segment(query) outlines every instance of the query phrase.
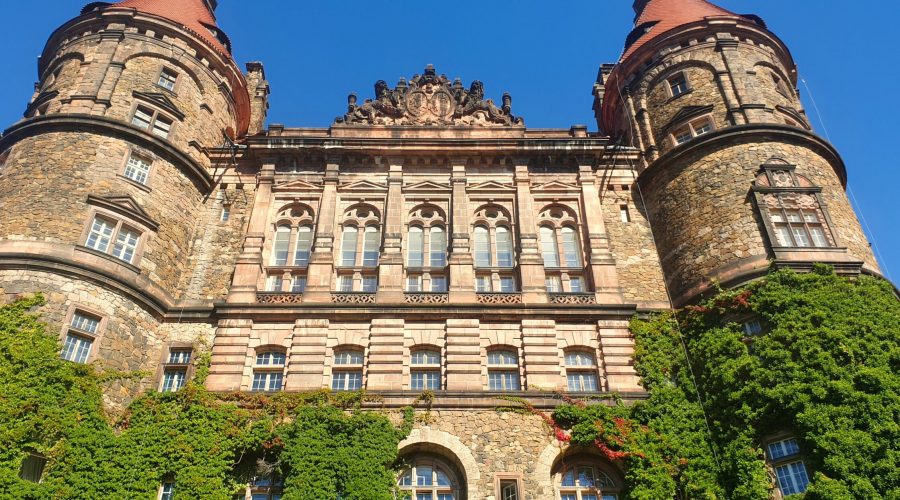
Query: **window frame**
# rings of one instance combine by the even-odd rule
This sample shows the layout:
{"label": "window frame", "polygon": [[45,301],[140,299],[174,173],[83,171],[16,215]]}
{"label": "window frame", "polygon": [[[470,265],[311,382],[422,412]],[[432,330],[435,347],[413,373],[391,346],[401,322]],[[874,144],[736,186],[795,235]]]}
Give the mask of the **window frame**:
{"label": "window frame", "polygon": [[500,472],[494,473],[494,482],[495,498],[498,500],[508,500],[504,495],[504,484],[508,484],[512,483],[516,489],[516,495],[513,500],[523,500],[524,483],[522,473]]}
{"label": "window frame", "polygon": [[[194,344],[183,342],[174,342],[167,345],[162,351],[156,378],[158,392],[176,392],[186,385],[193,375],[196,352]],[[180,386],[174,390],[166,390],[165,385],[165,381],[166,373],[170,371],[184,371],[184,377]],[[176,352],[188,352],[187,360],[183,361],[179,358],[174,361],[172,356]]]}
{"label": "window frame", "polygon": [[[80,304],[73,304],[68,309],[59,335],[59,339],[61,343],[61,348],[59,352],[61,359],[72,362],[78,362],[73,360],[66,360],[66,358],[62,358],[67,338],[70,333],[75,336],[90,340],[92,343],[89,351],[85,359],[81,364],[90,364],[97,359],[100,343],[106,330],[108,322],[108,317],[96,309]],[[97,326],[94,332],[79,329],[72,326],[73,321],[76,314],[92,317],[98,320]]]}
{"label": "window frame", "polygon": [[[122,215],[100,207],[91,206],[79,242],[78,247],[92,253],[101,255],[123,265],[130,267],[137,272],[141,272],[139,267],[151,229],[143,224]],[[108,222],[113,224],[113,229],[111,233],[105,251],[92,247],[87,244],[93,230],[94,222],[96,218],[104,219]],[[137,240],[134,246],[131,261],[127,261],[116,256],[113,252],[115,250],[119,235],[124,228],[137,233]]]}
{"label": "window frame", "polygon": [[[670,140],[673,147],[681,146],[700,136],[707,135],[716,131],[717,129],[712,113],[707,113],[698,117],[688,120],[673,128],[669,135]],[[709,126],[709,130],[701,133],[697,133],[700,124],[704,124]],[[685,140],[679,141],[681,136],[687,136]]]}
{"label": "window frame", "polygon": [[[497,345],[486,349],[485,363],[486,371],[486,386],[488,391],[497,392],[516,392],[526,390],[525,378],[522,369],[521,354],[518,347],[507,345]],[[514,363],[508,363],[505,359],[500,363],[491,360],[493,355],[511,354],[515,361]],[[515,385],[511,385],[505,376],[514,375],[515,379]],[[501,383],[496,386],[493,375],[499,375]]]}
{"label": "window frame", "polygon": [[[180,72],[174,70],[167,66],[163,65],[157,75],[156,82],[156,86],[167,91],[177,95],[177,91],[181,78]],[[164,80],[171,82],[171,88],[161,83]],[[164,78],[167,76],[171,76],[175,78]]]}
{"label": "window frame", "polygon": [[[138,152],[132,147],[125,156],[125,160],[120,174],[119,175],[129,182],[145,190],[151,189],[155,170],[154,165],[156,161],[152,155],[142,151]],[[128,175],[129,168],[132,168],[131,164],[131,160],[136,158],[147,165],[147,169],[143,182]]]}
{"label": "window frame", "polygon": [[[443,390],[444,386],[443,361],[444,357],[441,348],[431,345],[418,345],[410,348],[409,353],[409,389],[419,391],[432,390],[430,391]],[[416,387],[414,383],[414,374],[421,374],[425,375],[432,374],[437,374],[437,387],[429,387],[428,381],[427,377],[423,379],[423,387]],[[416,362],[417,356],[426,354],[436,354],[436,362]]]}
{"label": "window frame", "polygon": [[[251,361],[251,375],[249,389],[252,392],[267,393],[273,393],[285,391],[286,373],[290,363],[289,355],[286,348],[282,346],[273,344],[257,346],[253,351],[253,357]],[[265,356],[270,354],[275,356],[270,357],[281,359],[282,363],[278,364],[267,362],[261,364],[260,359]],[[262,375],[264,380],[264,388],[256,388],[258,379],[258,375]],[[274,389],[271,388],[271,379],[276,377],[279,381],[278,387]]]}
{"label": "window frame", "polygon": [[[567,392],[586,393],[595,393],[602,392],[604,388],[601,377],[597,349],[586,346],[577,346],[565,350],[563,353],[563,365]],[[591,364],[570,363],[571,356],[583,355],[590,358]],[[593,390],[584,390],[584,376],[588,376],[592,377],[595,387]],[[571,383],[571,376],[578,376],[580,388],[573,389]]]}
{"label": "window frame", "polygon": [[[790,434],[783,433],[771,437],[763,441],[763,449],[766,463],[769,468],[773,478],[776,489],[780,495],[785,496],[800,493],[807,491],[810,484],[811,471],[805,462],[805,454],[800,444],[800,440]],[[796,465],[800,466],[806,483],[802,485],[803,489],[795,492],[785,493],[781,478],[778,473],[780,469]],[[788,442],[792,441],[795,449],[783,455],[773,458],[772,447],[774,445]],[[791,475],[793,481],[794,471]]]}
{"label": "window frame", "polygon": [[[674,99],[689,93],[693,90],[687,75],[686,71],[680,71],[668,76],[665,80],[669,99]],[[680,79],[681,81],[677,86],[674,82]],[[680,88],[683,87],[680,91],[676,92],[676,88]]]}
{"label": "window frame", "polygon": [[[356,345],[340,345],[332,349],[330,361],[331,361],[331,373],[328,387],[335,392],[351,392],[365,389],[366,385],[366,373],[367,353],[364,347]],[[340,361],[342,355],[346,355],[351,356],[351,361],[353,361],[352,356],[359,354],[359,362],[349,362]],[[349,383],[353,374],[358,374],[359,380],[359,386],[350,388]],[[336,381],[341,380],[340,387],[336,387]]]}
{"label": "window frame", "polygon": [[[137,128],[162,140],[171,141],[175,127],[176,119],[154,107],[145,103],[136,103],[133,108],[131,114],[130,124]],[[148,121],[146,127],[134,122],[139,110],[143,115],[150,116]],[[157,121],[164,123],[168,122],[168,128],[165,135],[158,134],[156,130],[163,130],[157,126]],[[146,111],[150,111],[148,114]]]}

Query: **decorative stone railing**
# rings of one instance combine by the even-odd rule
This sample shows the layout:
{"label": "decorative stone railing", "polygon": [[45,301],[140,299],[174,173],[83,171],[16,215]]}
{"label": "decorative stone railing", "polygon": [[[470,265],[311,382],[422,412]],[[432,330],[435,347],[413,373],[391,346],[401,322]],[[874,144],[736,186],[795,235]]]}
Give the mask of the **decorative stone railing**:
{"label": "decorative stone railing", "polygon": [[478,303],[483,304],[522,304],[522,297],[520,293],[476,293]]}
{"label": "decorative stone railing", "polygon": [[405,302],[408,304],[444,304],[449,302],[449,295],[446,293],[430,293],[425,292],[421,293],[405,293]]}
{"label": "decorative stone railing", "polygon": [[596,303],[595,295],[590,293],[554,293],[548,295],[549,302],[550,304],[571,305],[591,305]]}
{"label": "decorative stone railing", "polygon": [[272,292],[270,293],[257,293],[257,303],[264,304],[298,304],[302,302],[302,293],[297,293]]}
{"label": "decorative stone railing", "polygon": [[359,292],[346,292],[344,293],[332,293],[332,302],[339,304],[375,304],[375,293]]}

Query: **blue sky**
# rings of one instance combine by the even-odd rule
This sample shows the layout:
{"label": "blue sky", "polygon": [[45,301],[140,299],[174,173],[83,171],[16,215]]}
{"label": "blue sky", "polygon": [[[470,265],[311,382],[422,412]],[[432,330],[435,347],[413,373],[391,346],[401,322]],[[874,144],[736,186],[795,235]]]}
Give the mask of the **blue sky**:
{"label": "blue sky", "polygon": [[[219,23],[233,41],[237,62],[260,60],[265,64],[272,90],[269,122],[295,126],[326,126],[345,110],[347,93],[358,92],[361,98],[372,96],[374,82],[382,78],[392,85],[402,76],[417,74],[429,63],[450,77],[461,77],[467,86],[474,78],[484,81],[487,95],[497,100],[504,91],[512,93],[514,113],[524,117],[529,127],[566,127],[585,123],[594,130],[591,89],[600,63],[616,61],[632,24],[631,0],[568,0],[554,3],[538,0],[461,2],[301,0],[220,0]],[[718,4],[735,12],[759,14],[790,48],[808,87],[799,84],[806,107],[818,134],[827,135],[844,157],[849,173],[851,195],[872,242],[877,248],[883,272],[900,281],[900,234],[894,225],[900,221],[900,208],[894,204],[900,182],[896,119],[900,114],[895,20],[900,16],[900,3],[890,0],[861,2],[797,0],[718,0]],[[4,127],[20,119],[36,79],[36,60],[52,30],[76,15],[88,0],[43,0],[39,2],[8,2],[3,6],[7,22],[0,34],[7,76],[0,80],[0,122]],[[814,97],[825,126],[820,122],[810,97]]]}

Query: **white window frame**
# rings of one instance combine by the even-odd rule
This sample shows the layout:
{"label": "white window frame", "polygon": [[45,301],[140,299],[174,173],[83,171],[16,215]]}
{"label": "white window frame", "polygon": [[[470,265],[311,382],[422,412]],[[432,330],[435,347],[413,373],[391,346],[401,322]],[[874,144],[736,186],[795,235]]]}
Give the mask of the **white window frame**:
{"label": "white window frame", "polygon": [[157,81],[157,86],[174,93],[180,76],[178,72],[164,66],[160,72]]}
{"label": "white window frame", "polygon": [[[689,121],[675,128],[670,134],[671,141],[674,147],[684,144],[697,137],[711,133],[716,130],[716,126],[711,114],[707,114]],[[708,130],[704,130],[704,126],[708,126]]]}
{"label": "white window frame", "polygon": [[126,178],[138,184],[145,186],[149,186],[150,177],[154,161],[142,155],[131,152],[128,156],[122,175]]}
{"label": "white window frame", "polygon": [[[105,211],[94,209],[90,214],[81,240],[83,247],[112,256],[116,259],[130,265],[137,266],[142,254],[147,232],[142,226],[124,220],[119,216],[113,215]],[[99,219],[111,227],[111,231],[107,234],[102,233],[91,245],[92,236],[96,233],[96,223]],[[123,258],[129,250],[131,254],[130,259]],[[123,237],[128,239],[122,241]]]}
{"label": "white window frame", "polygon": [[682,71],[669,76],[666,80],[668,91],[670,98],[678,97],[692,91],[686,72]]}
{"label": "white window frame", "polygon": [[171,136],[175,121],[171,118],[150,106],[143,104],[137,104],[132,114],[131,124],[145,131],[163,139],[168,140]]}

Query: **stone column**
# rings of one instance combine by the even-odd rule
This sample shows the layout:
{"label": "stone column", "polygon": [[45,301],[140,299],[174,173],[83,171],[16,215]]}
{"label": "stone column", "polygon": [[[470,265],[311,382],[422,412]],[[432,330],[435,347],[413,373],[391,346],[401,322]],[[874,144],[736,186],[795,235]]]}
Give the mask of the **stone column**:
{"label": "stone column", "polygon": [[587,229],[588,270],[594,284],[597,303],[602,304],[622,304],[624,300],[618,281],[614,258],[611,253],[599,197],[599,191],[592,165],[592,159],[585,157],[579,159],[579,181],[582,191],[581,199],[584,222],[582,226]]}
{"label": "stone column", "polygon": [[602,356],[602,371],[605,375],[606,389],[611,392],[627,392],[644,391],[640,384],[640,379],[633,366],[634,348],[633,338],[629,330],[627,321],[623,320],[598,320],[599,343]]}
{"label": "stone column", "polygon": [[484,387],[482,376],[482,364],[480,330],[480,323],[478,319],[447,319],[446,324],[446,390],[469,391],[482,391]]}
{"label": "stone column", "polygon": [[516,200],[520,245],[520,252],[518,256],[521,281],[522,299],[524,303],[547,303],[547,297],[543,261],[539,248],[534,203],[531,191],[531,182],[526,159],[522,158],[516,160],[515,172]]}
{"label": "stone column", "polygon": [[734,125],[746,124],[750,121],[743,106],[744,102],[741,90],[732,76],[741,69],[735,65],[741,66],[739,62],[741,58],[737,53],[739,42],[727,33],[717,33],[717,39],[716,50],[720,52],[722,65],[716,64],[716,77],[724,100]]}
{"label": "stone column", "polygon": [[450,269],[450,276],[449,299],[451,303],[476,303],[474,279],[474,260],[471,252],[469,231],[470,221],[470,210],[466,188],[466,178],[465,159],[452,159],[452,168],[451,231],[450,252],[448,261]]}
{"label": "stone column", "polygon": [[212,349],[209,374],[206,380],[206,387],[212,391],[240,391],[245,362],[249,354],[249,342],[253,321],[248,319],[229,319],[219,321],[215,335]]}
{"label": "stone column", "polygon": [[336,206],[337,188],[339,173],[339,164],[337,158],[330,158],[327,163],[316,226],[315,241],[308,269],[307,287],[303,295],[303,302],[329,303],[331,299],[334,259],[333,248],[335,236]]}
{"label": "stone column", "polygon": [[388,191],[383,218],[382,231],[383,245],[379,260],[379,281],[376,302],[386,302],[401,303],[405,301],[403,286],[403,258],[401,246],[404,216],[404,208],[402,188],[402,180],[403,171],[402,160],[398,158],[391,158],[390,163],[388,181]]}
{"label": "stone column", "polygon": [[367,389],[374,390],[401,390],[403,386],[404,350],[404,329],[405,321],[401,319],[372,319],[370,332],[367,385]]}
{"label": "stone column", "polygon": [[522,320],[522,331],[524,362],[528,384],[528,389],[539,389],[551,391],[563,389],[560,385],[561,378],[557,336],[555,328],[555,320]]}
{"label": "stone column", "polygon": [[94,50],[88,66],[83,73],[78,89],[71,94],[69,104],[64,107],[62,111],[68,113],[103,114],[109,105],[108,101],[96,108],[98,96],[106,74],[117,52],[124,49],[120,49],[125,35],[124,24],[116,23],[110,25],[99,33],[99,44]]}
{"label": "stone column", "polygon": [[247,232],[241,253],[236,261],[232,284],[226,299],[228,303],[252,303],[256,302],[257,285],[263,269],[263,250],[272,197],[272,187],[274,182],[275,164],[273,160],[264,160],[260,172],[257,177],[257,187]]}
{"label": "stone column", "polygon": [[289,353],[290,361],[287,371],[285,387],[293,391],[303,391],[321,389],[323,380],[324,362],[326,354],[326,344],[328,336],[329,320],[325,319],[299,319],[295,321],[291,345]]}

